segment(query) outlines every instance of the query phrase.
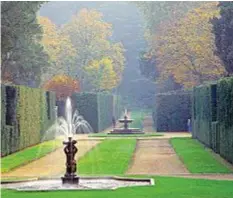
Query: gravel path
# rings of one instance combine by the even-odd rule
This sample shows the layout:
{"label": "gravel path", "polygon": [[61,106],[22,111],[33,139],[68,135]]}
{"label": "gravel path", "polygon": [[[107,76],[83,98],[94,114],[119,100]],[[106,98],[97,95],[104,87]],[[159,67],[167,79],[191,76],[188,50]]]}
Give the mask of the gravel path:
{"label": "gravel path", "polygon": [[146,134],[147,133],[155,132],[155,130],[153,126],[153,121],[152,116],[145,116],[143,123],[143,130]]}
{"label": "gravel path", "polygon": [[138,140],[137,143],[136,150],[133,157],[132,163],[128,171],[127,170],[127,174],[146,174],[150,175],[157,174],[177,174],[188,173],[188,171],[183,164],[179,159],[175,152],[169,143],[169,139],[155,139],[151,140]]}
{"label": "gravel path", "polygon": [[[44,177],[55,176],[59,175],[64,172],[65,172],[65,155],[63,151],[63,147],[39,159],[28,164],[15,169],[7,173],[2,174],[1,177],[39,177]],[[79,140],[77,144],[78,148],[78,152],[76,156],[77,159],[84,155],[87,152],[99,143],[101,142],[97,140],[81,140],[80,142]]]}

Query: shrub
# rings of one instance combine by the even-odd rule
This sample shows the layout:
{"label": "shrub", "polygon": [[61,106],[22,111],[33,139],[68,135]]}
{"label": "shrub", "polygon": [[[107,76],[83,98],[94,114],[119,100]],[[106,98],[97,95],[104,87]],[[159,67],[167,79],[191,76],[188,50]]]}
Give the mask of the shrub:
{"label": "shrub", "polygon": [[55,95],[52,93],[47,93],[51,97],[46,101],[46,95],[44,91],[40,89],[36,89],[22,86],[8,86],[2,85],[1,90],[2,95],[1,100],[1,114],[2,118],[1,123],[1,135],[2,133],[1,144],[2,144],[1,149],[2,155],[4,156],[27,147],[39,143],[42,139],[44,140],[51,139],[52,137],[43,138],[45,132],[49,125],[53,123],[55,119],[54,109],[55,99]]}
{"label": "shrub", "polygon": [[83,116],[85,120],[87,120],[92,127],[94,131],[94,132],[98,132],[98,105],[97,94],[93,93],[74,93],[72,96],[73,106],[73,110],[77,109],[82,116]]}
{"label": "shrub", "polygon": [[225,78],[213,84],[201,86],[194,88],[193,95],[193,137],[196,138],[203,143],[214,150],[215,152],[220,153],[220,155],[230,162],[233,162],[233,78]]}
{"label": "shrub", "polygon": [[221,155],[229,161],[233,163],[233,78],[226,78],[221,80],[220,80],[217,85],[217,97],[218,99],[217,114],[219,126],[220,136],[220,155]]}
{"label": "shrub", "polygon": [[191,99],[190,92],[186,91],[181,91],[177,92],[173,92],[157,94],[156,97],[155,105],[153,111],[153,118],[155,127],[157,131],[187,131],[187,120],[192,117],[191,116]]}
{"label": "shrub", "polygon": [[[112,122],[112,116],[114,115],[114,111],[116,112],[115,116],[118,117],[121,113],[121,104],[120,97],[111,95],[112,94],[100,93],[74,93],[72,96],[73,106],[73,110],[77,109],[82,116],[83,116],[85,120],[87,120],[92,127],[94,131],[95,132],[99,132],[105,129],[110,126],[111,126]],[[114,100],[114,96],[115,97],[115,101],[118,101],[115,104]]]}

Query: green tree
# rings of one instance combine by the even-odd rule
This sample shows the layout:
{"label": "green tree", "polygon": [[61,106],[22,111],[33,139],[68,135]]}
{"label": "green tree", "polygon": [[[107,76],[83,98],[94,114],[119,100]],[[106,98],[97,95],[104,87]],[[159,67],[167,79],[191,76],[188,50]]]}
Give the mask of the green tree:
{"label": "green tree", "polygon": [[2,78],[3,82],[10,81],[11,83],[28,85],[31,86],[38,86],[40,82],[41,73],[46,70],[48,66],[47,62],[48,58],[47,54],[43,50],[43,48],[40,42],[42,32],[40,26],[37,22],[37,12],[43,2],[1,2],[1,30],[2,34],[1,43],[1,48],[2,52],[1,56]]}
{"label": "green tree", "polygon": [[214,18],[213,23],[213,31],[215,35],[215,39],[216,49],[217,54],[223,62],[226,70],[229,74],[233,74],[233,2],[229,1],[230,2],[221,2],[219,3],[220,11],[220,17],[218,18]]}

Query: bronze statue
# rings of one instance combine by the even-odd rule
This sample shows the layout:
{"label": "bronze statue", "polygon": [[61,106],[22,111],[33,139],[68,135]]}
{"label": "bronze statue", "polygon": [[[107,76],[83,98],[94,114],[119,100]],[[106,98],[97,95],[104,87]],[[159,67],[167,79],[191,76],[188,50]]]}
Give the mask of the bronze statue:
{"label": "bronze statue", "polygon": [[72,140],[72,139],[70,136],[68,139],[68,142],[63,142],[64,145],[66,145],[64,149],[64,151],[66,155],[66,172],[64,177],[62,177],[63,184],[64,183],[78,183],[79,177],[77,177],[75,173],[76,173],[76,165],[75,154],[76,154],[78,150],[76,146],[74,145],[78,142],[76,140]]}

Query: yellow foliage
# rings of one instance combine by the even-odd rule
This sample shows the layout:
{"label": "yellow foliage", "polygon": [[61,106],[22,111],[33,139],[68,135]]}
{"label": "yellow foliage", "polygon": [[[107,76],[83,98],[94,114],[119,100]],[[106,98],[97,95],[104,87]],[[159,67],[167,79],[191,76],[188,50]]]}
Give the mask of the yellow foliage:
{"label": "yellow foliage", "polygon": [[109,57],[112,61],[111,65],[112,65],[115,74],[117,74],[116,81],[118,85],[120,81],[124,67],[125,58],[124,57],[124,49],[122,43],[110,43],[109,38],[112,34],[112,25],[108,23],[103,21],[102,17],[103,17],[101,13],[93,9],[87,10],[89,9],[83,9],[79,12],[73,16],[70,22],[63,26],[62,32],[70,36],[70,38],[77,52],[76,61],[78,71],[77,71],[80,75],[83,71],[83,68],[91,62],[93,65],[95,60],[101,60],[104,56]]}
{"label": "yellow foliage", "polygon": [[117,86],[117,75],[113,67],[113,62],[110,58],[106,58],[106,57],[100,60],[96,60],[92,61],[84,68],[87,73],[88,77],[90,77],[90,80],[92,84],[96,89],[97,91],[104,90],[110,90]]}
{"label": "yellow foliage", "polygon": [[39,24],[42,26],[43,32],[43,36],[41,41],[43,45],[45,50],[48,54],[52,62],[57,60],[57,58],[61,50],[61,48],[59,36],[57,32],[55,24],[52,23],[48,18],[39,16],[38,19]]}
{"label": "yellow foliage", "polygon": [[204,81],[218,79],[225,71],[221,63],[220,59],[214,55],[215,47],[214,40],[214,36],[212,32],[212,25],[210,21],[211,18],[218,16],[219,12],[217,6],[217,2],[205,3],[204,6],[195,9],[191,11],[183,18],[176,22],[163,24],[156,35],[147,35],[148,40],[151,45],[151,49],[150,53],[157,57],[157,65],[161,79],[165,79],[172,75],[176,82],[183,84],[186,88],[203,83]]}
{"label": "yellow foliage", "polygon": [[60,32],[56,26],[48,18],[39,16],[38,20],[43,29],[42,45],[43,45],[45,50],[49,56],[50,60],[53,66],[49,68],[46,74],[47,74],[47,78],[56,74],[63,73],[64,73],[67,68],[67,66],[71,67],[74,63],[75,59],[74,59],[77,54],[76,49],[74,48],[68,35],[65,34]]}

